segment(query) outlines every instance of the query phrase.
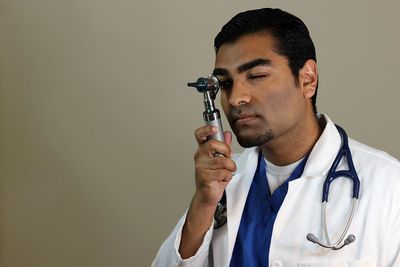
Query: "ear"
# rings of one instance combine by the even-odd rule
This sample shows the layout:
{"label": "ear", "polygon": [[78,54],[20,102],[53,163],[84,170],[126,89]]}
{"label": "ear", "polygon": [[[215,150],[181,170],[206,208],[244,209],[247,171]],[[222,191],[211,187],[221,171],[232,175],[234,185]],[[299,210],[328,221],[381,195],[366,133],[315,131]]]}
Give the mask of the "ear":
{"label": "ear", "polygon": [[318,80],[318,69],[317,65],[315,61],[311,59],[310,59],[306,61],[299,74],[300,82],[303,92],[303,96],[306,98],[311,98],[315,93],[317,88]]}

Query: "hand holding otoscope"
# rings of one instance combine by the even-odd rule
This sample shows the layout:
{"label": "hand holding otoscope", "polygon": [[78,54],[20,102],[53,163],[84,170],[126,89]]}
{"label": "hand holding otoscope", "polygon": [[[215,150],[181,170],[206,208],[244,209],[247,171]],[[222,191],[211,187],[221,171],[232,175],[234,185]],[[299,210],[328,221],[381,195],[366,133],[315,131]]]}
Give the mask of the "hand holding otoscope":
{"label": "hand holding otoscope", "polygon": [[[224,146],[223,149],[229,149],[229,154],[227,155],[217,149],[213,150],[217,152],[211,154],[215,157],[219,157],[221,159],[210,159],[215,162],[210,164],[205,168],[214,168],[214,171],[218,169],[219,176],[216,180],[224,181],[223,186],[216,195],[218,199],[216,210],[214,216],[215,222],[213,227],[218,228],[226,223],[226,196],[224,191],[221,191],[229,182],[236,167],[235,163],[230,159],[231,153],[230,146],[232,137],[230,133],[226,133],[228,140],[225,141],[223,129],[219,110],[215,106],[214,101],[220,88],[220,82],[214,75],[210,74],[207,78],[199,77],[196,82],[186,84],[189,86],[196,88],[198,92],[203,93],[203,99],[205,111],[203,113],[203,118],[206,124],[214,127],[217,131],[213,134],[207,136],[207,140],[217,140],[224,143],[214,142],[214,145]],[[218,168],[214,166],[216,161],[219,161],[220,165]],[[202,145],[200,141],[199,145]]]}
{"label": "hand holding otoscope", "polygon": [[188,83],[188,86],[196,88],[198,92],[202,93],[204,106],[203,118],[206,124],[195,131],[195,136],[199,146],[194,156],[195,162],[195,170],[196,190],[189,209],[187,213],[186,220],[182,231],[181,242],[179,248],[179,252],[183,260],[194,255],[200,246],[206,233],[214,220],[214,228],[222,227],[227,221],[226,212],[226,202],[225,189],[232,178],[233,174],[236,170],[236,164],[231,158],[232,153],[230,147],[232,137],[230,132],[223,132],[219,110],[215,108],[214,101],[217,93],[220,87],[220,82],[215,76],[211,75],[206,78],[199,78],[196,82]]}

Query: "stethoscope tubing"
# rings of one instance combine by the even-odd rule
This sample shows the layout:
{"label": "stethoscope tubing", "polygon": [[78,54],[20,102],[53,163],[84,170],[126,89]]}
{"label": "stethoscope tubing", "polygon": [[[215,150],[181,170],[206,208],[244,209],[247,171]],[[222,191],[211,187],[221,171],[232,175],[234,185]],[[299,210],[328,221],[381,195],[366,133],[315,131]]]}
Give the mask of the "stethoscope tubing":
{"label": "stethoscope tubing", "polygon": [[[352,158],[351,152],[348,143],[348,137],[344,130],[339,125],[335,125],[341,137],[342,143],[338,153],[328,173],[323,185],[322,200],[322,218],[323,237],[326,241],[326,244],[321,241],[314,235],[310,233],[306,236],[308,240],[325,248],[336,250],[340,249],[349,244],[355,241],[355,236],[351,234],[344,240],[352,222],[358,201],[360,188],[360,182]],[[332,244],[330,240],[327,228],[327,207],[330,185],[338,177],[345,177],[351,179],[353,183],[353,189],[352,202],[350,214],[343,231],[337,242]],[[348,165],[348,170],[336,170],[343,157],[345,157]]]}
{"label": "stethoscope tubing", "polygon": [[[353,181],[353,198],[359,199],[360,181],[357,174],[355,169],[350,150],[348,143],[348,139],[347,135],[344,130],[340,126],[336,125],[336,127],[341,137],[342,143],[341,147],[330,169],[329,170],[323,186],[322,202],[328,202],[329,189],[331,184],[336,178],[343,177],[347,177]],[[339,164],[345,155],[349,169],[347,170],[342,170],[336,171]]]}
{"label": "stethoscope tubing", "polygon": [[322,205],[323,221],[323,234],[327,244],[324,245],[324,247],[332,248],[333,249],[337,249],[338,245],[343,241],[347,233],[353,219],[353,218],[358,200],[359,199],[353,198],[352,201],[352,205],[350,215],[348,219],[344,230],[338,241],[333,244],[331,244],[331,242],[329,238],[328,230],[327,230],[326,205],[328,203],[324,202]]}

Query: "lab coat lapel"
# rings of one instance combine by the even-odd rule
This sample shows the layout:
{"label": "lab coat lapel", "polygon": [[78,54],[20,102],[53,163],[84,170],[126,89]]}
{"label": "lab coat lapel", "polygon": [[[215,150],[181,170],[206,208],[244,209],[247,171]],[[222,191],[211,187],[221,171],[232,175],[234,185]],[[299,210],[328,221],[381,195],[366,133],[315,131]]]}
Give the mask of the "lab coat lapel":
{"label": "lab coat lapel", "polygon": [[258,148],[250,148],[244,150],[244,152],[240,154],[235,154],[233,158],[237,166],[237,171],[226,189],[227,205],[227,213],[228,219],[226,224],[222,227],[214,230],[212,243],[213,257],[213,266],[218,267],[228,267],[230,263],[237,234],[240,223],[242,211],[243,211],[247,197],[257,166],[257,162],[259,150]]}
{"label": "lab coat lapel", "polygon": [[235,174],[229,185],[226,189],[227,197],[227,206],[228,220],[227,224],[228,230],[228,259],[230,259],[232,255],[235,242],[241,219],[241,217],[245,204],[250,187],[257,167],[259,148],[249,148],[251,149],[246,149],[236,162],[239,172]]}
{"label": "lab coat lapel", "polygon": [[[301,249],[291,249],[290,252],[292,258],[301,258],[303,254],[307,250],[322,252],[327,250],[322,249],[306,240],[306,235],[311,232],[316,233],[321,233],[321,205],[322,185],[326,177],[326,175],[340,148],[341,142],[340,136],[333,122],[325,114],[326,125],[323,132],[310,153],[302,177],[289,183],[289,189],[281,208],[275,221],[271,242],[271,246],[269,258],[271,262],[288,258],[287,248],[303,248]],[[342,227],[341,222],[338,226]],[[343,219],[343,216],[338,217]]]}

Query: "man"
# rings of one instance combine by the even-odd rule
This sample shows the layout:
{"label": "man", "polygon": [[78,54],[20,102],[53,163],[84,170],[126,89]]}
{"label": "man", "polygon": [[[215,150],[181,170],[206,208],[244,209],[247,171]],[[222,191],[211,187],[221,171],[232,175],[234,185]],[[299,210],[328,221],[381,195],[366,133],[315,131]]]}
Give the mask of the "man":
{"label": "man", "polygon": [[[316,96],[318,84],[318,71],[314,46],[306,27],[300,19],[282,10],[265,8],[241,13],[232,18],[215,38],[216,59],[214,73],[221,82],[221,106],[240,145],[247,148],[242,154],[233,156],[230,147],[232,137],[229,132],[224,132],[226,143],[206,139],[216,131],[210,126],[202,126],[194,132],[199,146],[195,154],[195,168],[196,190],[189,209],[160,249],[152,266],[378,266],[400,266],[400,162],[385,153],[348,139],[353,162],[360,181],[359,198],[354,214],[350,215],[354,187],[354,197],[358,194],[357,184],[345,177],[338,178],[331,186],[327,206],[326,232],[324,224],[321,199],[323,186],[330,169],[339,152],[344,152],[343,157],[339,157],[337,170],[348,170],[352,165],[350,157],[346,153],[347,138],[334,124],[329,117],[316,112]],[[227,223],[214,230],[214,213],[221,198],[226,199]],[[318,242],[336,249],[324,248],[314,242]],[[225,156],[213,156],[217,152]],[[346,238],[349,223],[348,233],[353,234]]]}

